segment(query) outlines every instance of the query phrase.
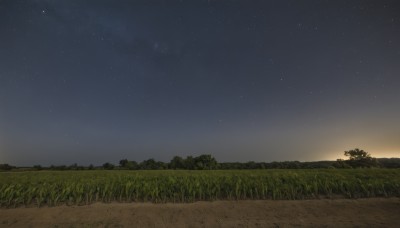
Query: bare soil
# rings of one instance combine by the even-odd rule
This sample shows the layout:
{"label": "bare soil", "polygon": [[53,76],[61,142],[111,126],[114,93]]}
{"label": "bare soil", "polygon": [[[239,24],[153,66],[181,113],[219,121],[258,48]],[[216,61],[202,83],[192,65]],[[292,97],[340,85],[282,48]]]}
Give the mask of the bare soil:
{"label": "bare soil", "polygon": [[158,227],[290,227],[294,226],[307,227],[400,227],[400,198],[374,198],[372,199],[365,199],[349,200],[351,199],[284,201],[261,200],[253,201],[227,201],[199,202],[183,204],[121,203],[113,203],[107,204],[99,203],[83,206],[65,206],[36,208],[32,207],[26,208],[0,209],[0,227]]}

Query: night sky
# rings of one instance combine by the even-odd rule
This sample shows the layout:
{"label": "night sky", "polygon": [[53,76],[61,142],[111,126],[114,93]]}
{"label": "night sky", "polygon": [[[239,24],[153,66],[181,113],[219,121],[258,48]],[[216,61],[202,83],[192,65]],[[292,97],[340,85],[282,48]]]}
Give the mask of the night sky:
{"label": "night sky", "polygon": [[49,0],[0,0],[0,163],[19,165],[101,164],[105,162],[117,163],[121,159],[141,161],[150,158],[167,162],[175,155],[181,156],[211,154],[219,161],[238,161],[333,160],[343,157],[343,151],[358,147],[367,151],[376,157],[400,157],[400,1],[352,1],[296,1],[278,0],[274,1],[182,0],[155,1]]}

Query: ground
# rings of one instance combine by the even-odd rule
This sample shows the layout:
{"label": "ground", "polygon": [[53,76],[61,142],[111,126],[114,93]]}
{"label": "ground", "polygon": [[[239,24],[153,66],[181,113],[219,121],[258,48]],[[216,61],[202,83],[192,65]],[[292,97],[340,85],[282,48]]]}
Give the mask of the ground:
{"label": "ground", "polygon": [[8,209],[0,208],[0,227],[158,227],[288,227],[295,226],[318,227],[400,227],[400,198],[371,198],[369,199],[333,199],[288,201],[268,200],[242,201],[221,201],[178,204],[169,203],[165,204],[139,203],[100,203],[84,206],[65,206],[36,208],[32,207],[24,207]]}

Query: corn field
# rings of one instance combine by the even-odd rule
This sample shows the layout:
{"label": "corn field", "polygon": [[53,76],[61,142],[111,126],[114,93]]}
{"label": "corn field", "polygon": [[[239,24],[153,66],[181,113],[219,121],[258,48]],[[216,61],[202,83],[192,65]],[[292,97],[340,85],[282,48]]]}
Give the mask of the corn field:
{"label": "corn field", "polygon": [[324,170],[262,170],[230,171],[125,171],[121,170],[111,171],[47,171],[25,172],[6,172],[0,173],[0,207],[16,207],[24,205],[31,206],[55,206],[63,204],[70,205],[82,205],[97,202],[152,202],[156,203],[173,202],[185,202],[221,200],[278,199],[292,200],[337,197],[355,198],[366,197],[400,197],[400,169],[364,169],[342,170],[326,169]]}

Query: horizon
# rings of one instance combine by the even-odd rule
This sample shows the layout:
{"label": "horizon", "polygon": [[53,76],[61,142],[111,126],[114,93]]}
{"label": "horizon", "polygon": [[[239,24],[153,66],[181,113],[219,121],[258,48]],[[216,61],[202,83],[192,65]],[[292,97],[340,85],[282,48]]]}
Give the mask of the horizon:
{"label": "horizon", "polygon": [[364,149],[374,157],[400,157],[400,13],[400,2],[391,0],[379,1],[316,1],[300,2],[291,0],[275,1],[144,1],[53,1],[49,0],[25,2],[6,0],[0,3],[0,162],[20,166],[44,165],[97,164],[125,158],[137,161],[153,158],[158,161],[167,161],[176,155],[183,157],[210,153],[219,161],[317,161],[344,158],[344,151],[356,148]]}
{"label": "horizon", "polygon": [[[107,162],[96,164],[91,163],[87,164],[81,164],[74,162],[76,163],[66,164],[52,164],[48,165],[36,164],[28,166],[18,166],[14,164],[4,163],[1,164],[6,164],[11,166],[15,166],[17,168],[31,168],[38,165],[42,167],[43,168],[48,168],[52,166],[58,167],[59,166],[63,166],[68,167],[74,165],[85,167],[92,166],[97,167],[101,167],[105,164],[108,163],[112,165],[119,166],[119,161],[105,161]],[[239,163],[243,164],[251,162],[260,163],[267,163],[265,164],[271,163],[278,162],[276,163],[293,162],[307,163],[322,162],[335,162],[338,160],[325,160],[305,161],[290,160],[280,161],[245,161],[241,162],[237,161],[232,161],[228,162],[224,161],[218,161],[217,159],[218,164],[225,163]],[[373,158],[380,159],[400,159],[400,157],[375,157]],[[131,160],[127,159],[129,161],[134,161],[138,163],[138,164],[142,162],[153,158],[149,158],[142,161]],[[171,161],[161,161],[154,159],[157,162],[169,163]],[[184,159],[187,157],[181,157]],[[188,169],[184,169],[182,170],[186,170]]]}
{"label": "horizon", "polygon": [[[139,163],[152,159],[153,159],[157,162],[169,163],[175,156],[182,157],[180,158],[185,159],[188,157],[197,157],[192,155],[185,156],[181,156],[175,155],[169,159],[165,160],[158,160],[153,158],[149,158],[142,160],[137,160],[126,158],[121,158],[115,161],[105,161],[97,164],[93,163],[89,163],[81,164],[83,163],[74,162],[70,164],[43,164],[23,165],[21,166],[13,164],[6,163],[0,163],[1,164],[7,164],[12,166],[16,166],[18,168],[27,168],[39,165],[43,167],[60,166],[65,166],[67,167],[73,165],[81,166],[85,167],[93,165],[95,167],[100,167],[106,163],[109,163],[113,165],[118,165],[121,160],[125,159],[129,161],[133,161]],[[285,162],[295,162],[306,163],[311,162],[309,163],[316,162],[335,162],[340,159],[344,160],[348,160],[348,157],[344,156],[340,157],[333,160],[284,160],[280,161],[276,160],[270,161],[256,161],[252,160],[244,161],[221,161],[217,159],[215,160],[219,163],[246,163],[250,162],[261,163],[272,163],[276,162],[280,163]],[[371,156],[372,158],[381,159],[400,159],[400,157],[377,157]],[[210,155],[215,158],[212,154],[208,154]],[[197,156],[204,155],[205,154],[201,154]]]}

